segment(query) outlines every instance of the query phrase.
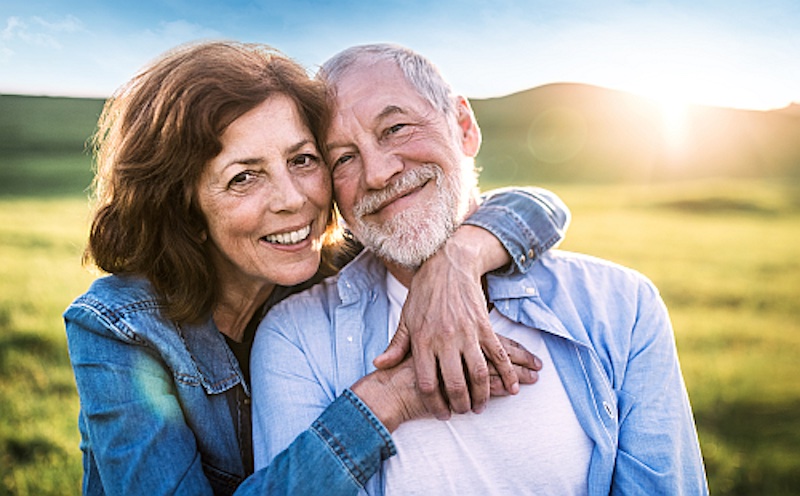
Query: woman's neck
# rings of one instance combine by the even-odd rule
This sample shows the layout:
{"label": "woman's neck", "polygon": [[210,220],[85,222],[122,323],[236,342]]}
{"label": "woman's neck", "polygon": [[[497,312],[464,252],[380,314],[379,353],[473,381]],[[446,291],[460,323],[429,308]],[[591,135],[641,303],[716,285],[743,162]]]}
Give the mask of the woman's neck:
{"label": "woman's neck", "polygon": [[266,285],[257,289],[245,291],[241,287],[221,292],[221,296],[213,313],[213,319],[219,331],[234,341],[241,342],[248,324],[254,315],[263,305],[274,289],[275,285]]}

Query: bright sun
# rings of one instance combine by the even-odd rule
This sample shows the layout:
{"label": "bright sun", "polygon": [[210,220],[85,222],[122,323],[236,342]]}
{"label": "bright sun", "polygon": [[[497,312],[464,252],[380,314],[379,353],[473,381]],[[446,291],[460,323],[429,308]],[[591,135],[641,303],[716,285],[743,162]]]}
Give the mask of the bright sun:
{"label": "bright sun", "polygon": [[689,105],[684,100],[669,96],[655,99],[660,110],[662,130],[664,142],[668,149],[673,152],[679,152],[685,147],[688,130],[688,109]]}

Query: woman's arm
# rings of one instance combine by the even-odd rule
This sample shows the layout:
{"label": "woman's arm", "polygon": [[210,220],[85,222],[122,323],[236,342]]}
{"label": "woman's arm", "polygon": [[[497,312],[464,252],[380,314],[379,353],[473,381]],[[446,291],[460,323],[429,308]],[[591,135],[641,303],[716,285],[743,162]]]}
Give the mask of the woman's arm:
{"label": "woman's arm", "polygon": [[[84,458],[84,491],[88,493],[119,494],[173,494],[210,495],[235,488],[245,475],[235,437],[226,399],[222,394],[208,397],[199,383],[190,384],[199,391],[194,406],[208,411],[195,412],[194,418],[210,422],[209,430],[219,433],[216,439],[200,439],[196,426],[192,426],[176,394],[177,381],[193,382],[193,377],[176,378],[158,354],[124,327],[112,331],[114,315],[72,305],[65,315],[69,350],[80,397]],[[348,390],[332,401],[324,394],[318,408],[306,402],[291,411],[283,408],[270,434],[282,436],[291,431],[291,436],[275,441],[289,445],[268,464],[245,479],[235,494],[321,494],[355,494],[377,470],[382,460],[395,453],[389,432],[359,397]],[[365,394],[373,404],[383,404],[383,413],[392,398],[374,395],[378,393],[392,394],[390,390],[373,389],[373,394]],[[220,444],[216,459],[202,455],[197,445]],[[253,412],[255,426],[259,425],[256,409],[261,402],[256,402]],[[279,394],[265,399],[267,403],[280,401]],[[304,398],[315,397],[312,391],[303,388]],[[291,382],[278,379],[274,383],[288,387]],[[210,411],[215,409],[224,414],[216,418]],[[262,378],[261,369],[255,369],[253,376]],[[393,371],[380,371],[385,378]],[[288,398],[296,399],[301,396],[295,393]]]}
{"label": "woman's arm", "polygon": [[187,424],[176,395],[173,377],[165,365],[152,350],[133,339],[126,341],[104,325],[112,318],[73,305],[65,314],[68,347],[81,404],[82,449],[84,453],[84,493],[123,494],[213,494],[213,489],[204,472],[194,433]]}
{"label": "woman's arm", "polygon": [[[477,413],[483,410],[489,398],[489,362],[493,365],[509,393],[514,394],[519,390],[519,381],[510,360],[491,328],[481,282],[483,274],[508,266],[507,272],[515,270],[525,273],[536,258],[561,241],[569,224],[570,212],[564,203],[554,194],[544,189],[530,188],[506,188],[489,192],[475,214],[469,217],[444,246],[420,268],[413,280],[397,331],[386,351],[374,361],[377,368],[394,367],[410,350],[413,355],[419,388],[428,410],[441,419],[448,418],[451,410],[460,413],[471,410]],[[439,385],[440,376],[445,384]]]}
{"label": "woman's arm", "polygon": [[[394,368],[378,371],[358,380],[360,372],[339,370],[333,361],[336,343],[330,321],[315,300],[311,304],[308,297],[299,304],[296,299],[273,308],[257,331],[251,357],[251,369],[253,405],[253,447],[256,472],[243,488],[258,487],[270,489],[263,494],[354,494],[367,485],[367,481],[379,470],[381,462],[396,452],[385,424],[393,428],[412,410],[402,411],[401,401],[411,404],[414,397],[405,395],[413,385],[414,375],[406,361]],[[339,393],[342,374],[352,375],[357,383]],[[396,391],[390,388],[400,385],[405,377],[405,386]]]}
{"label": "woman's arm", "polygon": [[[379,469],[381,462],[396,453],[388,431],[359,397],[350,390],[346,390],[331,403],[318,408],[304,400],[310,396],[306,389],[292,397],[283,395],[271,398],[258,396],[259,401],[254,402],[253,417],[254,421],[255,473],[240,486],[236,494],[303,495],[355,495]],[[308,412],[318,415],[309,427],[300,420]],[[266,392],[260,387],[253,390],[255,394],[262,395]]]}

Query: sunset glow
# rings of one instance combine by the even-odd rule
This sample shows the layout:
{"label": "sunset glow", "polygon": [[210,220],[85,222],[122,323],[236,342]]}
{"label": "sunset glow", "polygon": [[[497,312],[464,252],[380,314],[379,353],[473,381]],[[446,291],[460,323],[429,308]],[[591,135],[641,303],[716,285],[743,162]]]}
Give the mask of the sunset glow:
{"label": "sunset glow", "polygon": [[663,138],[667,149],[673,153],[681,151],[686,142],[688,130],[688,105],[686,102],[670,98],[666,98],[658,102],[661,114]]}

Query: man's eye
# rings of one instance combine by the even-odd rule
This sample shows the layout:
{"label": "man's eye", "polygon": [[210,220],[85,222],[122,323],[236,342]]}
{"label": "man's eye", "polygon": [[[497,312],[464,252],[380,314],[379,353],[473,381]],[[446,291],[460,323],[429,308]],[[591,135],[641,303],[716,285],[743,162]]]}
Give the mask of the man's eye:
{"label": "man's eye", "polygon": [[341,165],[345,164],[353,159],[353,155],[345,154],[346,155],[342,155],[334,161],[333,166],[335,168]]}
{"label": "man's eye", "polygon": [[398,132],[403,129],[406,125],[407,124],[396,124],[392,126],[389,127],[385,132],[386,135],[389,135],[394,134]]}

